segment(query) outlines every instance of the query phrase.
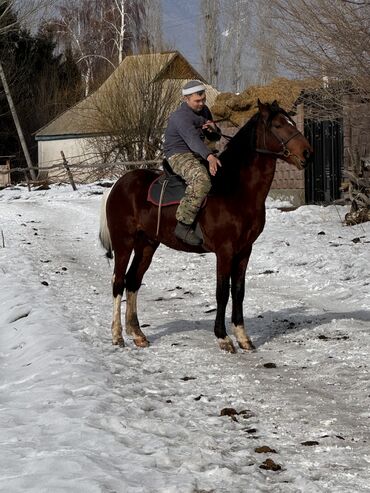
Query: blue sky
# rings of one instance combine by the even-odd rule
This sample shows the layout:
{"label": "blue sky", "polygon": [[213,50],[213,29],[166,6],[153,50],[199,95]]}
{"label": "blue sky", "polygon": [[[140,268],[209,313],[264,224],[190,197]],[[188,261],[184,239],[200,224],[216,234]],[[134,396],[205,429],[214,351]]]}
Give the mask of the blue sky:
{"label": "blue sky", "polygon": [[201,70],[199,51],[199,36],[198,32],[199,12],[199,0],[162,0],[163,24],[165,39],[169,42],[171,47],[179,50],[194,67],[197,71]]}

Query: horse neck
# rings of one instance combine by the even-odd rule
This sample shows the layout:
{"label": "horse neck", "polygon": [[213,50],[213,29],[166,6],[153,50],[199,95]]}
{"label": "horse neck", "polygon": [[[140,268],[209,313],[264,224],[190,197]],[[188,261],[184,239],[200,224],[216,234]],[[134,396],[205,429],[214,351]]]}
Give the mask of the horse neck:
{"label": "horse neck", "polygon": [[274,177],[276,166],[276,159],[270,156],[263,155],[256,153],[256,154],[249,166],[241,167],[240,172],[239,192],[249,201],[254,203],[257,208],[264,206],[265,201],[270,189]]}

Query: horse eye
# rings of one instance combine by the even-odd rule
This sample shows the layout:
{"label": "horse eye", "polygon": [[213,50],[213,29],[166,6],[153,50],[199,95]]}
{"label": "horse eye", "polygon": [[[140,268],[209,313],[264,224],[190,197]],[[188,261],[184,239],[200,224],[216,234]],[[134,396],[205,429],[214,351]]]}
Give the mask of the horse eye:
{"label": "horse eye", "polygon": [[283,126],[279,124],[275,124],[274,127],[276,128],[280,128]]}

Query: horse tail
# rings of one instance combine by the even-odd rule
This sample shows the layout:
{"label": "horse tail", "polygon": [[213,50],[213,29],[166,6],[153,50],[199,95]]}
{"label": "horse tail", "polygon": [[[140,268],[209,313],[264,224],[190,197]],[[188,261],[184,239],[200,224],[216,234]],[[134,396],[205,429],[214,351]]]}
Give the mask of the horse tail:
{"label": "horse tail", "polygon": [[99,238],[102,245],[106,250],[106,257],[111,259],[113,258],[112,249],[111,239],[107,221],[106,206],[108,197],[111,189],[104,192],[102,199],[100,213],[100,223]]}

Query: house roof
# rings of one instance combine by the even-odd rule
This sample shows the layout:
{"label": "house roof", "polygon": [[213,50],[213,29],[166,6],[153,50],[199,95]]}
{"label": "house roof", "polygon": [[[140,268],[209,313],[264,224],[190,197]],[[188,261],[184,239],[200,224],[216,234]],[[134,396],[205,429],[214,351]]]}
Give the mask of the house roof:
{"label": "house roof", "polygon": [[[106,105],[107,95],[113,90],[117,90],[118,81],[126,80],[125,89],[130,90],[130,81],[145,73],[144,78],[149,83],[165,82],[169,84],[180,84],[192,79],[200,80],[205,83],[204,79],[178,51],[161,53],[127,56],[117,68],[97,90],[60,115],[36,132],[36,140],[48,140],[83,137],[99,134],[104,134],[104,129],[97,130],[91,126],[91,122],[95,120],[97,106],[101,105],[101,101],[105,100]],[[206,84],[208,104],[212,106],[219,92],[211,86]],[[179,103],[182,96],[179,90]]]}

